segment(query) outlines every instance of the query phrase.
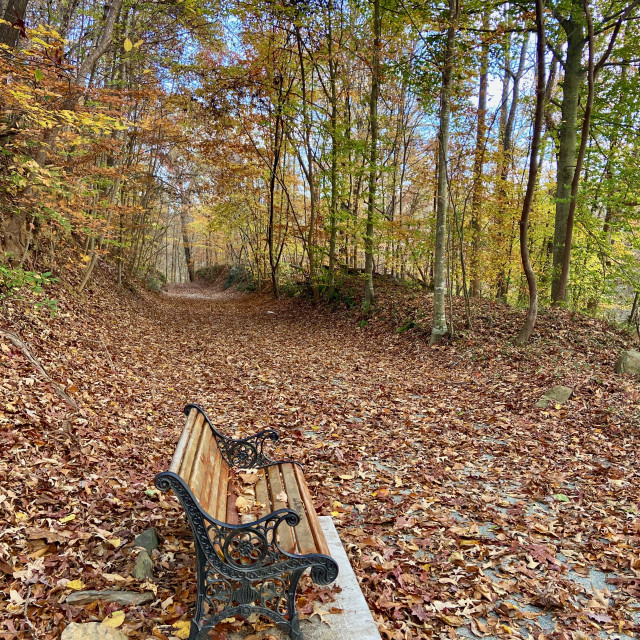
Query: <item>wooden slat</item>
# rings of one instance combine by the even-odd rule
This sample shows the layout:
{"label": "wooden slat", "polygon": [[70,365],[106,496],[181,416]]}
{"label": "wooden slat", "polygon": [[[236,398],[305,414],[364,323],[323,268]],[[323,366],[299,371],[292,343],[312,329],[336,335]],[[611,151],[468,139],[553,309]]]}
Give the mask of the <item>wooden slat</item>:
{"label": "wooden slat", "polygon": [[[277,496],[284,491],[279,469],[277,465],[273,465],[267,468],[267,472],[269,483],[269,492],[272,506],[272,510],[287,508],[288,504],[282,500],[278,500]],[[292,553],[295,551],[295,546],[292,528],[283,522],[278,529],[280,546],[286,551]]]}
{"label": "wooden slat", "polygon": [[298,549],[301,554],[313,553],[317,552],[314,538],[308,520],[305,507],[301,497],[295,473],[293,468],[294,464],[286,463],[279,466],[281,471],[288,499],[289,507],[296,511],[300,517],[300,523],[294,528]]}
{"label": "wooden slat", "polygon": [[[228,506],[228,493],[229,467],[223,459],[221,462],[219,480],[216,491],[217,505],[214,517],[220,521],[224,522],[229,511]],[[232,524],[237,524],[237,522],[232,522]]]}
{"label": "wooden slat", "polygon": [[234,525],[240,524],[240,513],[239,515],[236,505],[238,494],[233,482],[229,482],[229,470],[227,466],[226,470],[227,484],[227,488],[224,493],[219,492],[218,519]]}
{"label": "wooden slat", "polygon": [[188,416],[187,421],[177,445],[169,470],[171,472],[178,473],[184,456],[185,450],[190,439],[196,417],[200,413],[195,409],[191,409]]}
{"label": "wooden slat", "polygon": [[296,477],[301,497],[303,501],[308,518],[310,527],[315,541],[318,552],[323,554],[330,555],[329,549],[317,515],[307,483],[302,471],[298,465],[294,464],[292,466]]}
{"label": "wooden slat", "polygon": [[195,421],[194,426],[189,439],[182,463],[180,467],[179,475],[188,482],[191,475],[195,457],[201,438],[203,429],[202,428],[204,420],[203,416],[199,413]]}
{"label": "wooden slat", "polygon": [[266,516],[274,510],[271,505],[267,485],[265,471],[263,468],[258,471],[259,479],[255,486],[256,501],[262,505],[258,513],[257,519]]}
{"label": "wooden slat", "polygon": [[207,473],[203,495],[202,506],[210,515],[214,515],[217,503],[217,490],[219,481],[221,466],[223,462],[218,448],[212,436],[210,443],[211,467]]}
{"label": "wooden slat", "polygon": [[211,473],[212,465],[212,461],[209,456],[212,436],[209,429],[205,426],[203,429],[195,456],[191,472],[189,479],[185,478],[193,493],[205,510],[206,510],[204,495],[208,482],[207,478]]}

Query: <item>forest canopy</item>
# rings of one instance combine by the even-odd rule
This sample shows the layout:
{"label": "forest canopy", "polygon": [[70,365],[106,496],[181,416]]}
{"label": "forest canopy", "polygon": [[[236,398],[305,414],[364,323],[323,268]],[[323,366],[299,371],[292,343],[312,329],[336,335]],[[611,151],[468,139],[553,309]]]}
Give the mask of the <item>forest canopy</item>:
{"label": "forest canopy", "polygon": [[233,271],[250,289],[307,290],[314,300],[339,298],[344,277],[355,274],[362,279],[365,312],[375,301],[374,273],[434,291],[432,342],[448,333],[448,296],[486,297],[530,307],[522,341],[531,335],[538,301],[585,311],[613,312],[618,320],[637,318],[640,283],[638,222],[639,76],[639,2],[576,0],[521,2],[349,0],[193,2],[0,0],[0,296],[59,277],[83,291],[100,263],[119,285],[140,277],[151,287]]}

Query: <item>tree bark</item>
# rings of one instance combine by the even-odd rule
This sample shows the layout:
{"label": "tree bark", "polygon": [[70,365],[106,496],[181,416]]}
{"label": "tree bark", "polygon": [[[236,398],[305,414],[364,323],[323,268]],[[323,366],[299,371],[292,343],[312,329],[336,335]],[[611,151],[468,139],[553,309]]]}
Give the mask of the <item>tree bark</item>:
{"label": "tree bark", "polygon": [[186,207],[186,203],[182,203],[180,210],[181,233],[182,233],[184,253],[189,279],[192,283],[195,279],[195,271],[192,252],[192,246],[188,232],[188,222]]}
{"label": "tree bark", "polygon": [[[471,277],[470,296],[475,297],[480,295],[481,289],[480,266],[480,243],[482,204],[484,194],[483,175],[486,135],[487,96],[488,82],[489,45],[486,39],[482,44],[482,50],[480,64],[478,105],[477,116],[476,143],[474,158],[472,203],[471,204],[471,254],[470,265]],[[483,28],[488,29],[490,13],[487,9],[483,15]]]}
{"label": "tree bark", "polygon": [[[555,296],[552,291],[553,303],[558,304],[566,301],[569,277],[572,237],[577,200],[578,189],[585,155],[589,137],[591,116],[595,89],[595,80],[600,69],[604,66],[612,51],[623,21],[633,8],[633,4],[627,6],[615,25],[606,50],[596,64],[594,60],[595,54],[595,35],[591,12],[588,4],[588,0],[584,0],[583,9],[586,20],[587,28],[588,55],[587,72],[587,98],[581,128],[581,140],[573,172],[570,191],[562,250],[561,272],[556,285]],[[555,264],[555,242],[554,244],[554,266]]]}
{"label": "tree bark", "polygon": [[331,106],[330,119],[331,155],[330,182],[331,182],[330,219],[329,224],[330,228],[329,251],[329,278],[327,296],[330,301],[333,297],[335,290],[335,274],[338,197],[338,155],[337,110],[338,106],[337,89],[337,62],[334,56],[333,47],[333,31],[332,27],[333,15],[333,0],[329,0],[328,31],[328,59],[330,90],[330,102]]}
{"label": "tree bark", "polygon": [[[510,36],[507,37],[506,50],[507,59],[505,69],[505,85],[503,85],[503,102],[500,119],[500,131],[499,142],[501,154],[499,162],[499,176],[498,197],[500,210],[510,215],[511,206],[508,195],[507,182],[512,166],[513,132],[519,102],[520,82],[526,69],[526,57],[529,36],[525,32],[520,52],[517,71],[513,73],[510,66]],[[513,243],[513,237],[510,232],[508,250],[504,252],[504,261],[501,265],[497,281],[496,298],[506,302],[509,288],[510,263]],[[513,78],[513,89],[511,103],[507,104],[509,79]],[[499,231],[499,237],[503,238],[503,232]],[[508,215],[505,219],[505,224],[508,220]]]}
{"label": "tree bark", "polygon": [[564,66],[563,92],[561,108],[561,123],[559,133],[559,144],[557,166],[556,204],[553,249],[553,268],[551,288],[551,298],[554,303],[564,302],[566,291],[559,291],[561,274],[563,269],[567,228],[571,198],[571,189],[576,163],[577,141],[577,124],[580,89],[583,77],[582,56],[586,41],[583,27],[576,15],[582,10],[575,0],[571,6],[571,15],[559,21],[567,37],[567,48]]}
{"label": "tree bark", "polygon": [[459,8],[457,0],[449,0],[449,25],[447,29],[444,53],[440,105],[437,192],[436,231],[434,265],[434,292],[432,329],[430,339],[430,344],[434,344],[440,341],[448,332],[446,313],[446,268],[447,217],[448,195],[447,180],[451,90],[456,31]]}
{"label": "tree bark", "polygon": [[363,308],[366,312],[374,302],[373,271],[374,218],[375,210],[377,167],[378,121],[378,100],[379,94],[380,72],[381,24],[380,0],[374,0],[374,10],[373,27],[374,35],[372,61],[372,81],[369,108],[369,114],[371,133],[369,168],[368,202],[365,241],[365,284]]}
{"label": "tree bark", "polygon": [[524,324],[516,340],[517,345],[523,346],[528,341],[534,329],[538,310],[538,292],[535,274],[531,264],[528,247],[528,226],[530,213],[537,181],[540,142],[544,119],[546,80],[545,51],[544,0],[536,0],[537,63],[536,102],[530,157],[527,187],[520,220],[520,246],[522,265],[527,280],[529,295],[529,306]]}
{"label": "tree bark", "polygon": [[21,31],[24,26],[24,20],[28,4],[28,0],[9,0],[2,5],[3,9],[0,13],[0,17],[11,24],[0,23],[0,44],[4,44],[12,47],[16,47],[18,43]]}

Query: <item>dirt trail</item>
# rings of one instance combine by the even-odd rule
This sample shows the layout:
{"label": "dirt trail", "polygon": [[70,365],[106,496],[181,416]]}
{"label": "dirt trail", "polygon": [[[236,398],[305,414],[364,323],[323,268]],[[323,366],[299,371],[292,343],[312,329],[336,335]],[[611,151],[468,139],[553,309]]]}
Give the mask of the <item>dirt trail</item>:
{"label": "dirt trail", "polygon": [[222,287],[214,287],[203,284],[195,283],[186,283],[184,284],[172,284],[168,285],[166,290],[162,292],[162,295],[169,298],[177,298],[187,300],[227,300],[245,295],[234,289],[223,290]]}
{"label": "dirt trail", "polygon": [[[179,411],[189,401],[203,405],[219,428],[231,435],[273,427],[283,435],[276,455],[298,458],[305,466],[319,514],[332,514],[385,638],[421,638],[442,633],[529,634],[593,630],[594,624],[611,638],[638,631],[639,560],[634,550],[640,535],[638,512],[637,432],[585,426],[600,410],[599,399],[579,395],[563,408],[542,412],[533,406],[543,387],[530,373],[537,365],[516,360],[498,367],[471,359],[464,350],[450,345],[434,350],[405,336],[358,328],[351,318],[296,302],[206,290],[199,287],[175,287],[168,294],[124,304],[114,299],[103,301],[99,312],[79,320],[72,314],[57,320],[57,331],[41,337],[40,352],[52,354],[47,365],[59,378],[73,380],[71,389],[84,408],[78,415],[66,418],[74,430],[62,426],[66,409],[43,407],[56,401],[17,381],[32,415],[42,415],[38,425],[27,411],[20,434],[8,436],[7,447],[21,447],[23,459],[52,461],[34,466],[37,492],[60,507],[25,501],[9,520],[18,530],[52,523],[80,540],[68,555],[51,557],[45,571],[49,581],[80,578],[92,589],[112,586],[104,575],[126,574],[132,558],[130,548],[112,549],[86,534],[97,527],[126,542],[151,523],[163,533],[170,554],[155,575],[160,600],[173,596],[170,608],[155,605],[138,628],[134,611],[128,615],[131,637],[147,637],[159,620],[186,618],[195,598],[188,534],[173,501],[148,493],[155,473],[166,468],[184,419]],[[63,587],[42,588],[40,608],[53,616]],[[4,464],[4,485],[15,488],[23,479]],[[70,617],[84,621],[92,613],[71,607]],[[14,551],[25,554],[31,546],[26,536]],[[77,516],[70,524],[57,525],[68,512]]]}

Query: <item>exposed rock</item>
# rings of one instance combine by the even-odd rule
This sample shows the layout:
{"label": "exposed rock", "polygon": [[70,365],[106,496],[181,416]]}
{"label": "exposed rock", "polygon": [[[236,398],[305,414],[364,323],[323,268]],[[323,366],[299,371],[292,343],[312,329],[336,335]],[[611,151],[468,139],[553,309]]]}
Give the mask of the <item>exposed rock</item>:
{"label": "exposed rock", "polygon": [[542,398],[536,403],[536,407],[545,409],[550,405],[560,404],[561,405],[565,403],[573,394],[573,388],[561,385],[557,385],[548,390]]}
{"label": "exposed rock", "polygon": [[61,640],[127,640],[127,636],[117,629],[106,626],[96,622],[86,623],[77,623],[71,622],[64,630],[61,635]]}
{"label": "exposed rock", "polygon": [[153,550],[157,548],[159,543],[156,530],[153,528],[149,528],[137,536],[134,541],[134,545],[136,546],[143,547],[150,555]]}
{"label": "exposed rock", "polygon": [[107,590],[103,591],[86,590],[88,591],[79,591],[72,593],[66,598],[66,603],[74,605],[85,605],[98,600],[103,600],[109,602],[114,602],[123,605],[142,605],[153,601],[156,598],[152,592],[145,592],[141,593],[128,591]]}
{"label": "exposed rock", "polygon": [[133,577],[139,580],[146,580],[152,577],[153,573],[153,562],[146,550],[142,550],[137,557],[136,561],[131,573]]}
{"label": "exposed rock", "polygon": [[633,350],[629,350],[621,353],[615,365],[615,372],[619,374],[623,373],[640,374],[640,352]]}

